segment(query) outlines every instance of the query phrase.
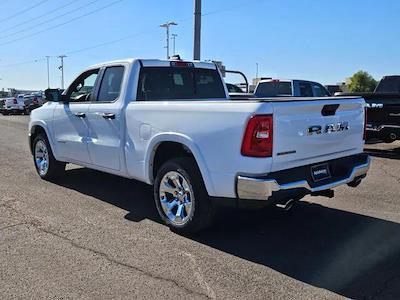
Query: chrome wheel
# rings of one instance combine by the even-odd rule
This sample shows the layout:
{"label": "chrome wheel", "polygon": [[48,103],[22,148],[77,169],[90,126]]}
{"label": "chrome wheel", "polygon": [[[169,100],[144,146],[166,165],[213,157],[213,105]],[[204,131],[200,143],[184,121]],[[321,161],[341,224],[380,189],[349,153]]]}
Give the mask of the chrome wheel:
{"label": "chrome wheel", "polygon": [[194,200],[193,193],[190,186],[185,178],[179,173],[175,171],[170,171],[164,175],[160,183],[159,192],[159,198],[163,212],[172,224],[177,225],[184,225],[189,219],[193,212],[193,205],[192,201]]}
{"label": "chrome wheel", "polygon": [[44,141],[40,140],[36,143],[34,151],[35,163],[36,167],[38,170],[39,174],[43,176],[46,175],[49,167],[49,155],[47,147]]}

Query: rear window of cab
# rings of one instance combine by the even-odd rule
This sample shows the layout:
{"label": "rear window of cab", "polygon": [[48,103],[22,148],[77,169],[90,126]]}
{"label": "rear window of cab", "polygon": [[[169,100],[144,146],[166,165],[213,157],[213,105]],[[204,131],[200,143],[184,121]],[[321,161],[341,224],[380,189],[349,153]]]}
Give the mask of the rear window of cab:
{"label": "rear window of cab", "polygon": [[175,100],[190,100],[213,99],[226,99],[224,87],[220,76],[217,70],[212,69],[196,68],[166,67],[143,67],[140,72],[137,96],[137,101],[152,101]]}

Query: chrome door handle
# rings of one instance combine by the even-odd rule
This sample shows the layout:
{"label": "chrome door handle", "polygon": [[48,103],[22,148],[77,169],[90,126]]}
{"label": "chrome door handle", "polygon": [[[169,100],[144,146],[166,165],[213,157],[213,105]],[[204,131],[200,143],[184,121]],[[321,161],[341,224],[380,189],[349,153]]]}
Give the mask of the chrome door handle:
{"label": "chrome door handle", "polygon": [[113,113],[102,113],[101,116],[105,119],[115,119],[115,114]]}
{"label": "chrome door handle", "polygon": [[83,112],[78,112],[74,114],[75,116],[81,118],[85,118],[86,116],[87,115]]}

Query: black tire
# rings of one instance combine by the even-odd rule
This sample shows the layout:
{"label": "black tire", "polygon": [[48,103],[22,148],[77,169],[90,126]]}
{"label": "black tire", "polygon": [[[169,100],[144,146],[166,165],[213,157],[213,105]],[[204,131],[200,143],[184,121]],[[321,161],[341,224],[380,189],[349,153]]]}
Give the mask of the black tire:
{"label": "black tire", "polygon": [[[170,229],[178,233],[185,234],[195,233],[211,225],[215,212],[215,211],[210,198],[207,192],[199,169],[194,159],[183,157],[170,160],[163,164],[158,171],[154,184],[154,197],[156,206],[159,214],[163,222],[170,227]],[[161,205],[160,196],[160,184],[165,174],[172,171],[177,172],[184,177],[193,193],[193,198],[191,201],[193,208],[191,209],[192,213],[187,217],[187,221],[183,225],[179,225],[172,223],[165,213]]]}
{"label": "black tire", "polygon": [[[66,163],[64,162],[57,161],[54,157],[52,150],[47,137],[45,134],[41,133],[34,138],[32,149],[34,165],[37,172],[40,177],[45,180],[52,180],[57,178],[61,176],[65,171],[65,169]],[[48,165],[47,172],[43,173],[41,173],[39,169],[35,160],[35,152],[36,146],[39,141],[43,142],[46,145],[48,154]]]}

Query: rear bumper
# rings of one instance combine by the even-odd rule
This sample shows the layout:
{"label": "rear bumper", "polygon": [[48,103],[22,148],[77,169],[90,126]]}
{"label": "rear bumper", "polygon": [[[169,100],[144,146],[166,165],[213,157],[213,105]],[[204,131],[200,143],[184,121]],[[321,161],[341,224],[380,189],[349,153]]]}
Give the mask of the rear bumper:
{"label": "rear bumper", "polygon": [[[236,186],[237,192],[237,197],[240,199],[263,200],[268,200],[276,192],[292,190],[299,190],[306,194],[318,192],[331,189],[351,182],[358,178],[362,178],[366,176],[370,166],[371,160],[369,156],[362,154],[357,156],[357,161],[349,168],[345,175],[334,178],[330,181],[319,185],[309,183],[310,180],[305,175],[303,179],[281,183],[282,179],[276,179],[282,176],[276,172],[275,174],[277,178],[266,178],[259,177],[237,176],[237,182]],[[309,166],[305,166],[302,170],[306,172]],[[291,170],[284,170],[285,174]],[[336,163],[341,160],[335,160]],[[346,163],[348,162],[344,161],[342,162]]]}
{"label": "rear bumper", "polygon": [[10,112],[15,111],[23,111],[24,109],[24,107],[13,106],[11,107],[2,107],[1,106],[0,111]]}

